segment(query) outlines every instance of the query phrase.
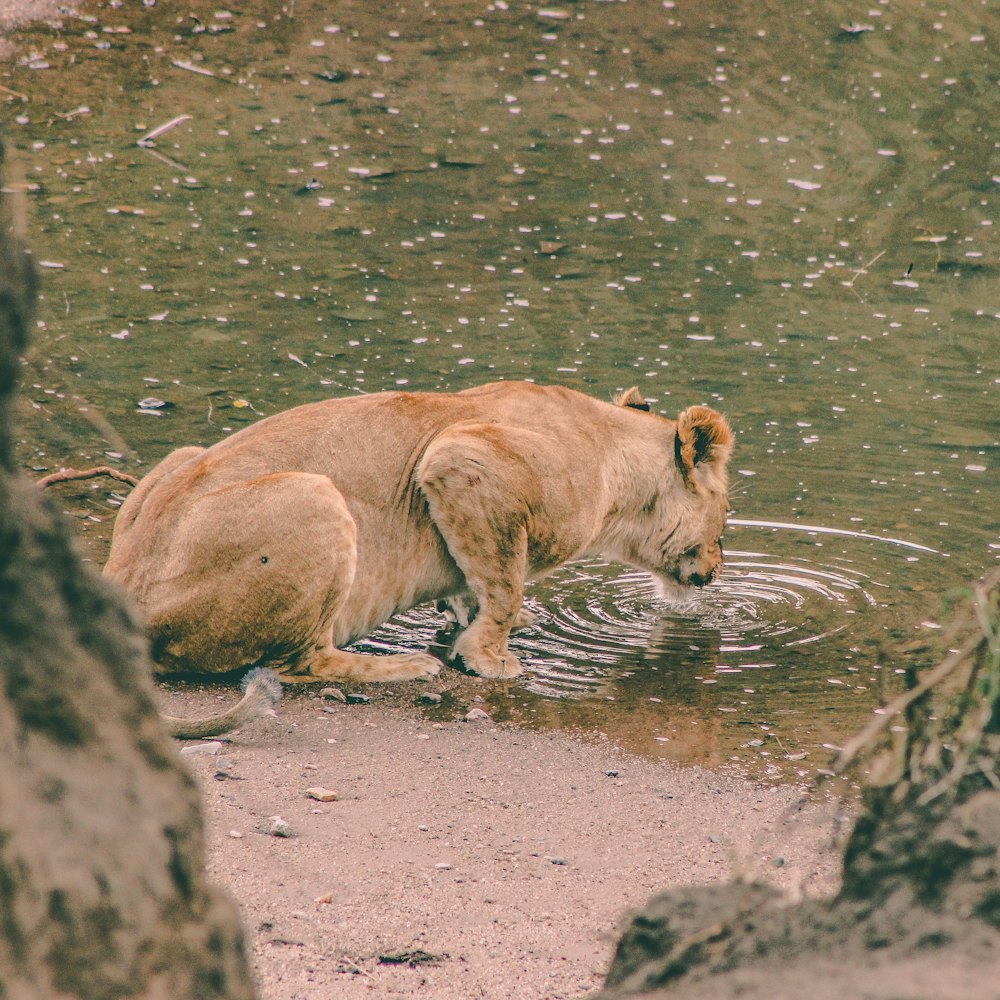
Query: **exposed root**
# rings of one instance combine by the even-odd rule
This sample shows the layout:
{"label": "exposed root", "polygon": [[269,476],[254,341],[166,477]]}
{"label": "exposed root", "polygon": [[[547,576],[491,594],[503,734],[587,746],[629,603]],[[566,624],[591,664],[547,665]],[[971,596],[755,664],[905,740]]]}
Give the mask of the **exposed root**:
{"label": "exposed root", "polygon": [[905,727],[894,735],[893,747],[883,750],[878,785],[893,786],[894,801],[910,800],[920,807],[959,787],[968,779],[970,786],[958,795],[962,800],[979,788],[1000,786],[995,767],[1000,757],[1000,568],[953,597],[964,599],[942,636],[949,649],[939,663],[916,680],[908,690],[877,711],[877,715],[843,747],[832,768],[839,774],[859,760],[871,757],[894,721],[905,719]]}

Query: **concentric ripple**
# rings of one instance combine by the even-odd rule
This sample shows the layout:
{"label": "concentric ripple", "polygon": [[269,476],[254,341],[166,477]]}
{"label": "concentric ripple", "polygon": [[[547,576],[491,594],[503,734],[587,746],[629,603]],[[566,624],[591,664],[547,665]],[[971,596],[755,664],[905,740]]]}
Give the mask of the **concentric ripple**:
{"label": "concentric ripple", "polygon": [[[537,694],[560,698],[592,696],[646,663],[654,662],[721,674],[770,669],[795,650],[845,632],[852,645],[878,641],[887,619],[886,603],[897,576],[917,573],[916,563],[941,555],[916,543],[855,532],[771,522],[731,521],[727,536],[767,543],[727,552],[725,571],[717,582],[678,604],[665,601],[648,574],[591,560],[573,564],[530,586],[527,604],[540,616],[536,624],[511,637],[511,645],[527,667],[523,685]],[[431,644],[444,619],[432,610],[422,607],[395,618],[359,647],[374,652],[402,651]]]}

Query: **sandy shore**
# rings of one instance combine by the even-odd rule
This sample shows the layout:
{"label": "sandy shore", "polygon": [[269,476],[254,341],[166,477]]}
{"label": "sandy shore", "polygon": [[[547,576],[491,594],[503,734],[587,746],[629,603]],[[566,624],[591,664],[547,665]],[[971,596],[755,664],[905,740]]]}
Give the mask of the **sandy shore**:
{"label": "sandy shore", "polygon": [[[186,755],[202,789],[209,828],[209,871],[239,900],[265,999],[429,994],[439,1000],[579,997],[601,985],[612,951],[630,911],[662,888],[756,873],[794,892],[830,889],[838,869],[830,844],[834,807],[820,805],[793,816],[798,790],[787,786],[766,787],[729,775],[631,757],[598,737],[590,740],[460,719],[433,722],[414,704],[423,688],[417,684],[370,691],[371,703],[346,705],[321,698],[316,690],[287,692],[276,719],[261,720],[227,741],[219,752]],[[175,685],[162,689],[164,707],[173,714],[203,714],[234,698],[230,688]],[[273,816],[282,816],[293,834],[282,838],[269,833]],[[308,788],[334,790],[336,801],[311,800]]]}

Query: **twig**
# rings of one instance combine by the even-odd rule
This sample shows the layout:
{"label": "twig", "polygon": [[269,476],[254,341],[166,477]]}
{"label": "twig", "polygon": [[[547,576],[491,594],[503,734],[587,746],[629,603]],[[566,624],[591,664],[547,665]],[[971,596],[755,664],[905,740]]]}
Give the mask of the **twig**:
{"label": "twig", "polygon": [[974,635],[936,667],[924,675],[916,685],[889,704],[843,747],[833,766],[834,773],[841,773],[862,750],[873,742],[890,724],[903,711],[915,700],[938,683],[964,662],[965,658],[973,653],[982,640],[982,636]]}
{"label": "twig", "polygon": [[201,75],[215,78],[216,74],[212,71],[195,65],[190,62],[177,59],[173,59],[172,63],[175,67]]}
{"label": "twig", "polygon": [[182,114],[152,130],[137,140],[137,145],[142,146],[147,146],[152,144],[155,139],[187,120],[191,120],[192,116],[188,114]]}
{"label": "twig", "polygon": [[31,99],[27,95],[2,85],[0,85],[0,92],[8,94],[25,102],[27,102]]}
{"label": "twig", "polygon": [[849,287],[853,287],[855,282],[859,276],[868,273],[868,268],[875,264],[887,251],[883,250],[874,257],[860,269],[854,272],[854,276],[850,281],[845,283]]}
{"label": "twig", "polygon": [[98,466],[87,470],[81,470],[66,468],[37,480],[36,485],[41,488],[45,488],[54,484],[68,481],[89,479],[101,476],[107,476],[128,484],[134,487],[140,481],[136,477],[108,466]]}

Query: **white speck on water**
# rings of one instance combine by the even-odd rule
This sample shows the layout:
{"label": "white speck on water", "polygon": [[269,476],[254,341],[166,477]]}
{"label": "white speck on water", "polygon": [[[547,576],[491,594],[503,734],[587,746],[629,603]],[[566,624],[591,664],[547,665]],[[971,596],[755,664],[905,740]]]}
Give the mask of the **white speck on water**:
{"label": "white speck on water", "polygon": [[787,183],[801,190],[811,191],[820,189],[822,184],[805,180],[789,178]]}
{"label": "white speck on water", "polygon": [[984,465],[978,464],[970,464],[965,465],[965,471],[974,472],[983,472],[988,468]]}

